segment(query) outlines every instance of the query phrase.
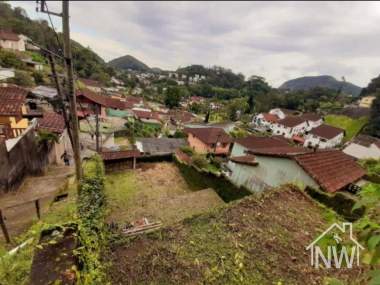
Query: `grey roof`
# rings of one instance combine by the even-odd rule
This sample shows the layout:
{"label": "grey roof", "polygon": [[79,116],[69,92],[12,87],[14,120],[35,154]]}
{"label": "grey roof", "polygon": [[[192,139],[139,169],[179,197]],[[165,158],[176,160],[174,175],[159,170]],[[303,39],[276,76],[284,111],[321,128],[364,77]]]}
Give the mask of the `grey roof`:
{"label": "grey roof", "polygon": [[57,97],[57,90],[54,88],[49,87],[40,85],[31,90],[32,93],[36,95],[41,97],[50,98],[50,99],[55,97],[56,95]]}
{"label": "grey roof", "polygon": [[182,146],[186,145],[187,143],[185,139],[171,138],[137,138],[136,141],[136,147],[142,152],[146,154],[155,155],[160,155],[171,154],[175,152],[175,150]]}

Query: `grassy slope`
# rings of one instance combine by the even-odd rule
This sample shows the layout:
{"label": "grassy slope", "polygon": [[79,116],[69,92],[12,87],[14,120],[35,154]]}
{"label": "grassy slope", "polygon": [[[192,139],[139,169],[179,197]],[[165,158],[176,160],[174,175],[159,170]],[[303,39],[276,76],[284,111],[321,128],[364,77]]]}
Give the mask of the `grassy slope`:
{"label": "grassy slope", "polygon": [[151,234],[144,235],[115,244],[111,256],[113,264],[109,274],[114,284],[322,284],[325,277],[330,276],[352,281],[359,278],[358,269],[333,271],[316,270],[309,265],[309,255],[304,248],[331,223],[326,221],[326,211],[312,202],[296,189],[285,188],[277,191],[267,193],[261,198],[248,197],[239,202],[207,214],[194,217],[175,225]]}
{"label": "grassy slope", "polygon": [[[106,193],[108,201],[108,220],[123,224],[128,221],[130,222],[143,217],[146,217],[154,221],[158,220],[168,224],[219,205],[223,203],[215,192],[207,193],[203,192],[196,195],[191,195],[193,192],[175,165],[171,163],[146,163],[143,169],[138,169],[134,171],[128,170],[120,172],[111,173],[106,176]],[[197,202],[199,196],[202,200]]]}
{"label": "grassy slope", "polygon": [[354,137],[362,128],[364,125],[368,123],[368,119],[367,117],[363,117],[358,119],[353,119],[349,117],[342,115],[327,115],[325,118],[325,122],[329,125],[345,129],[346,133],[346,135],[344,139],[344,141],[348,141]]}

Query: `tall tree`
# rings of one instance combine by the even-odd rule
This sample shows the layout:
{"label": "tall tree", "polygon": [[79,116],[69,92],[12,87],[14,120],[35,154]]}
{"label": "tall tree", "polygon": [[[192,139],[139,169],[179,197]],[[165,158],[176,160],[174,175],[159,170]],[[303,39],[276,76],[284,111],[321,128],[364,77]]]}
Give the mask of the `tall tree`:
{"label": "tall tree", "polygon": [[175,86],[169,86],[166,92],[165,99],[165,105],[169,107],[170,108],[179,107],[182,96],[181,95],[181,91],[179,87]]}
{"label": "tall tree", "polygon": [[371,113],[369,123],[367,128],[367,132],[372,135],[380,138],[380,92],[379,90],[376,94],[376,98],[373,102],[371,108]]}
{"label": "tall tree", "polygon": [[380,75],[375,78],[373,78],[366,88],[363,88],[361,93],[360,96],[365,96],[376,93],[380,88]]}
{"label": "tall tree", "polygon": [[248,97],[248,104],[249,108],[248,109],[251,114],[254,110],[257,96],[262,95],[268,94],[271,90],[271,88],[268,84],[263,77],[257,76],[251,76],[244,84],[244,86],[242,90],[242,95]]}

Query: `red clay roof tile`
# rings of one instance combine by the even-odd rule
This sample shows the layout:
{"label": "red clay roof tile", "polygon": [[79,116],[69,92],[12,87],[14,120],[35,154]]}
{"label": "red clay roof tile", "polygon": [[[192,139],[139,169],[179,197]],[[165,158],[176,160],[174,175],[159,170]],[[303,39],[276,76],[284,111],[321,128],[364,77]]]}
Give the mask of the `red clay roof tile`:
{"label": "red clay roof tile", "polygon": [[340,128],[335,127],[324,124],[321,125],[311,130],[310,133],[311,134],[327,139],[331,139],[337,136],[341,133],[344,133],[344,130]]}
{"label": "red clay roof tile", "polygon": [[184,131],[185,133],[189,133],[196,137],[203,142],[207,144],[214,144],[218,142],[221,143],[229,143],[232,141],[228,134],[221,128],[211,127],[207,127],[203,128],[185,128]]}
{"label": "red clay roof tile", "polygon": [[137,150],[127,150],[123,151],[113,151],[101,152],[100,154],[103,160],[108,161],[123,159],[136,157],[140,157],[141,155],[139,151]]}
{"label": "red clay roof tile", "polygon": [[289,145],[286,140],[285,140],[281,137],[282,138],[274,137],[264,137],[252,136],[248,136],[248,137],[236,139],[236,143],[240,144],[249,149],[263,148],[276,147],[280,147],[289,146]]}
{"label": "red clay roof tile", "polygon": [[43,118],[38,119],[38,128],[40,129],[49,131],[55,133],[62,134],[65,128],[65,124],[63,116],[54,112],[43,113]]}
{"label": "red clay roof tile", "polygon": [[296,162],[325,190],[329,192],[335,192],[345,187],[349,184],[357,181],[365,175],[365,171],[348,155],[339,150],[330,150],[328,151],[320,151],[299,155],[295,157]]}
{"label": "red clay roof tile", "polygon": [[24,89],[14,86],[9,86],[5,87],[0,87],[0,115],[7,116],[20,116],[22,115],[22,111],[21,107],[25,102],[28,91]]}

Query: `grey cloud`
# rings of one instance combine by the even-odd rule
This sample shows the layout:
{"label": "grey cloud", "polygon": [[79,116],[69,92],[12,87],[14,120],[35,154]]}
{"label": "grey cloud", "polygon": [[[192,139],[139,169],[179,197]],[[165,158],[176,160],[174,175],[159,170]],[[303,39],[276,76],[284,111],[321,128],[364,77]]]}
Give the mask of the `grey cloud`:
{"label": "grey cloud", "polygon": [[[380,27],[380,2],[209,2],[71,2],[71,19],[72,29],[85,46],[91,43],[91,48],[108,60],[123,53],[128,53],[141,57],[149,65],[172,69],[192,63],[201,63],[207,66],[219,64],[249,76],[252,74],[263,75],[275,86],[292,77],[313,74],[329,74],[336,76],[347,75],[355,84],[366,85],[370,79],[380,73],[379,68],[380,59],[378,54]],[[32,17],[44,17],[33,12],[34,5],[27,2],[16,2],[11,4],[24,7]],[[59,9],[59,3],[49,2],[52,8]]]}

